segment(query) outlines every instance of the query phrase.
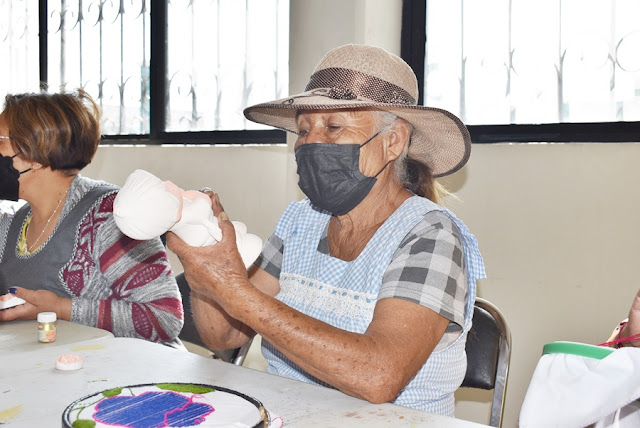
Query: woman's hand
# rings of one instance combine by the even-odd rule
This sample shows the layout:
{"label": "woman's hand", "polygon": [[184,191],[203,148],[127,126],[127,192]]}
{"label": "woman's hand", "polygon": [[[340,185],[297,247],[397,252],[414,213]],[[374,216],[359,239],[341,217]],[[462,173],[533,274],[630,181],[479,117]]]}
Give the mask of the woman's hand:
{"label": "woman's hand", "polygon": [[29,320],[36,319],[39,312],[55,312],[58,319],[70,320],[71,308],[71,299],[67,298],[61,297],[50,291],[46,290],[30,290],[19,287],[15,287],[15,293],[11,293],[25,300],[26,303],[0,311],[0,321],[25,320]]}
{"label": "woman's hand", "polygon": [[224,211],[224,209],[220,203],[218,194],[214,193],[210,188],[207,187],[202,189],[199,191],[210,197],[212,201],[212,208],[215,216],[218,217],[219,214]]}
{"label": "woman's hand", "polygon": [[[639,289],[633,301],[629,314],[627,323],[620,334],[621,338],[632,336],[640,333],[640,289]],[[636,340],[628,342],[623,345],[632,346],[640,346],[640,340]]]}
{"label": "woman's hand", "polygon": [[188,245],[176,235],[170,231],[167,235],[167,247],[178,256],[184,268],[185,277],[193,292],[199,293],[212,299],[226,309],[227,304],[235,298],[240,288],[244,286],[250,286],[246,269],[237,248],[234,226],[229,219],[218,199],[217,195],[213,194],[212,199],[213,210],[218,219],[219,226],[222,232],[222,240],[213,245],[202,247],[192,247]]}

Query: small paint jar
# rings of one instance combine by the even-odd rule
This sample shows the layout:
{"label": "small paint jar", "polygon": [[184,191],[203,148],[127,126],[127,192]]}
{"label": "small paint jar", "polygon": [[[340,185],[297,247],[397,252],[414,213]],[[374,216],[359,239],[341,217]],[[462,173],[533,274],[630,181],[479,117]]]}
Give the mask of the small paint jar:
{"label": "small paint jar", "polygon": [[39,342],[48,343],[56,341],[56,323],[57,317],[55,312],[42,312],[37,315],[38,327],[38,338]]}

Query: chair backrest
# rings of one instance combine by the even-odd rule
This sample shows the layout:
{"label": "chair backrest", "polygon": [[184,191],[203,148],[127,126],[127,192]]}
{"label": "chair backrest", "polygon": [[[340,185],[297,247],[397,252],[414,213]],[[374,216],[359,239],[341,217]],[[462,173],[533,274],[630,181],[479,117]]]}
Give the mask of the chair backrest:
{"label": "chair backrest", "polygon": [[224,350],[214,350],[207,347],[202,340],[197,330],[191,307],[191,297],[190,299],[191,290],[184,276],[184,272],[175,276],[182,296],[182,300],[184,311],[184,325],[179,335],[180,339],[208,349],[213,353],[215,357],[227,362],[237,365],[242,365],[249,350],[252,340],[249,340],[246,344],[239,348]]}
{"label": "chair backrest", "polygon": [[490,425],[494,427],[500,427],[504,408],[504,402],[511,350],[511,334],[503,316],[496,306],[484,299],[477,298],[474,307],[473,324],[468,334],[466,343],[467,363],[467,371],[461,386],[489,390],[493,389],[493,398],[491,410]]}

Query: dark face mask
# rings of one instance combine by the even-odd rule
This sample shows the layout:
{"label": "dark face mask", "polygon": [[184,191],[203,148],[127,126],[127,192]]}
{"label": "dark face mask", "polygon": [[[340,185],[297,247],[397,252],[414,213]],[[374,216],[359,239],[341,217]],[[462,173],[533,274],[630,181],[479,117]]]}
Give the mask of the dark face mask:
{"label": "dark face mask", "polygon": [[0,199],[5,200],[18,201],[19,197],[19,176],[31,170],[31,168],[21,172],[16,169],[13,165],[13,158],[19,155],[7,156],[0,155]]}
{"label": "dark face mask", "polygon": [[364,176],[359,169],[360,149],[380,133],[377,133],[361,145],[355,144],[337,144],[325,143],[303,144],[295,149],[295,153],[299,178],[299,187],[315,206],[339,216],[346,214],[354,208],[367,196],[377,180],[377,176],[385,169],[389,162],[373,177]]}

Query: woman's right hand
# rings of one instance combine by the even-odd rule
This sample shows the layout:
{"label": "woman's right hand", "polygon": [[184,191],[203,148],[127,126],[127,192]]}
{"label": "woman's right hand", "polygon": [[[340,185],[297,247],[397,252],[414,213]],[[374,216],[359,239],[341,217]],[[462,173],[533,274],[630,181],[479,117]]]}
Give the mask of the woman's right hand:
{"label": "woman's right hand", "polygon": [[0,311],[0,321],[25,320],[32,320],[37,318],[37,314],[41,312],[56,312],[57,318],[69,321],[71,312],[71,299],[67,298],[61,297],[50,291],[46,290],[30,290],[19,287],[15,287],[15,291],[14,295],[23,299],[26,303]]}
{"label": "woman's right hand", "polygon": [[[627,323],[620,334],[621,338],[632,336],[640,333],[640,289],[639,289],[633,301],[629,314]],[[624,343],[624,345],[629,346],[633,346],[640,347],[640,339]]]}
{"label": "woman's right hand", "polygon": [[183,266],[186,279],[192,290],[214,300],[224,308],[239,296],[235,295],[243,286],[250,286],[245,265],[237,249],[235,229],[224,210],[216,194],[212,194],[212,208],[218,219],[219,226],[222,232],[222,239],[214,245],[199,247],[191,247],[175,234],[170,232],[167,235],[167,247],[178,256]]}

